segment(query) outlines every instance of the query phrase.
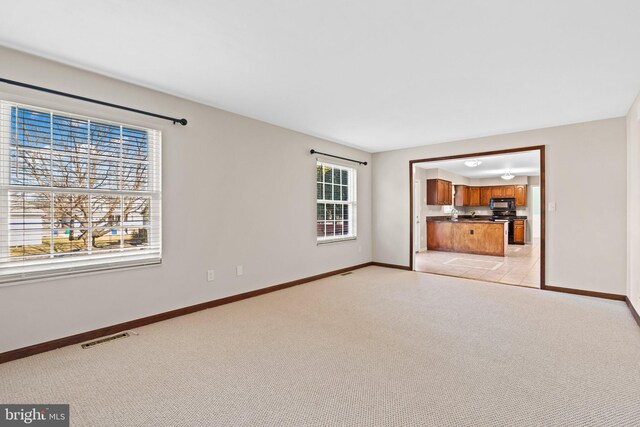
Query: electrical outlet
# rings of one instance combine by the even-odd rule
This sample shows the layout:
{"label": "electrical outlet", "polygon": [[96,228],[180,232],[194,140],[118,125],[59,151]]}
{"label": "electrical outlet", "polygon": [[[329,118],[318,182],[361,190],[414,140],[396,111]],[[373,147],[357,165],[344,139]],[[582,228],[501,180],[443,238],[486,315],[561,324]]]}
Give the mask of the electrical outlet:
{"label": "electrical outlet", "polygon": [[362,251],[362,247],[360,244],[358,247],[358,252],[361,253]]}
{"label": "electrical outlet", "polygon": [[243,267],[242,265],[238,265],[236,268],[236,275],[238,276],[242,276],[243,274]]}
{"label": "electrical outlet", "polygon": [[215,275],[214,270],[208,270],[207,273],[207,281],[209,282],[214,281],[215,277]]}

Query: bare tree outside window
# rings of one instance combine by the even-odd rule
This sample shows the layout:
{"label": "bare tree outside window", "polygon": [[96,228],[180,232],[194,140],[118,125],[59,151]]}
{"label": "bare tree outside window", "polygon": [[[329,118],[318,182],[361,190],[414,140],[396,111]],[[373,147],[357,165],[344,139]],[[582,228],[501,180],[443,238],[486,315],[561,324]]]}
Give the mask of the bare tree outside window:
{"label": "bare tree outside window", "polygon": [[149,244],[149,228],[151,224],[151,197],[143,194],[149,189],[149,137],[146,131],[117,125],[12,107],[11,112],[10,164],[9,223],[10,256],[14,257],[53,256],[140,248]]}

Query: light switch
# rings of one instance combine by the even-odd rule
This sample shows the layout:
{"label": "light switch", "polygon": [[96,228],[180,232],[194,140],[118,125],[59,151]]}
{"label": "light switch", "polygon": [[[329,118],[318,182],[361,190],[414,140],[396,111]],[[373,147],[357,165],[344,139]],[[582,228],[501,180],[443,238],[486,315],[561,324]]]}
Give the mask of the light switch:
{"label": "light switch", "polygon": [[552,212],[556,211],[556,203],[554,202],[550,202],[548,205],[548,211]]}

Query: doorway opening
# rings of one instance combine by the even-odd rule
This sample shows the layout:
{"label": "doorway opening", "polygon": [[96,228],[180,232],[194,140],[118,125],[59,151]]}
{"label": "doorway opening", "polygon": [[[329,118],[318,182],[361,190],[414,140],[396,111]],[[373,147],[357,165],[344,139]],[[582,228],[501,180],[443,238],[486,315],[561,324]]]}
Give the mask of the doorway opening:
{"label": "doorway opening", "polygon": [[410,261],[412,271],[446,275],[541,289],[545,289],[544,210],[544,146],[521,148],[415,160],[410,161],[411,199],[410,203],[411,217]]}

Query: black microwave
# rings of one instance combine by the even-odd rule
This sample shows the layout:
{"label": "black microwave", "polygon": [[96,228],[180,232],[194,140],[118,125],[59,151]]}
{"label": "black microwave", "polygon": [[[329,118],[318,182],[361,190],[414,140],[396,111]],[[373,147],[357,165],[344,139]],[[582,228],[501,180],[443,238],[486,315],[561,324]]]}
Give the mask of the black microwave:
{"label": "black microwave", "polygon": [[515,198],[491,198],[490,202],[490,206],[491,210],[502,211],[511,211],[516,209],[515,202]]}

